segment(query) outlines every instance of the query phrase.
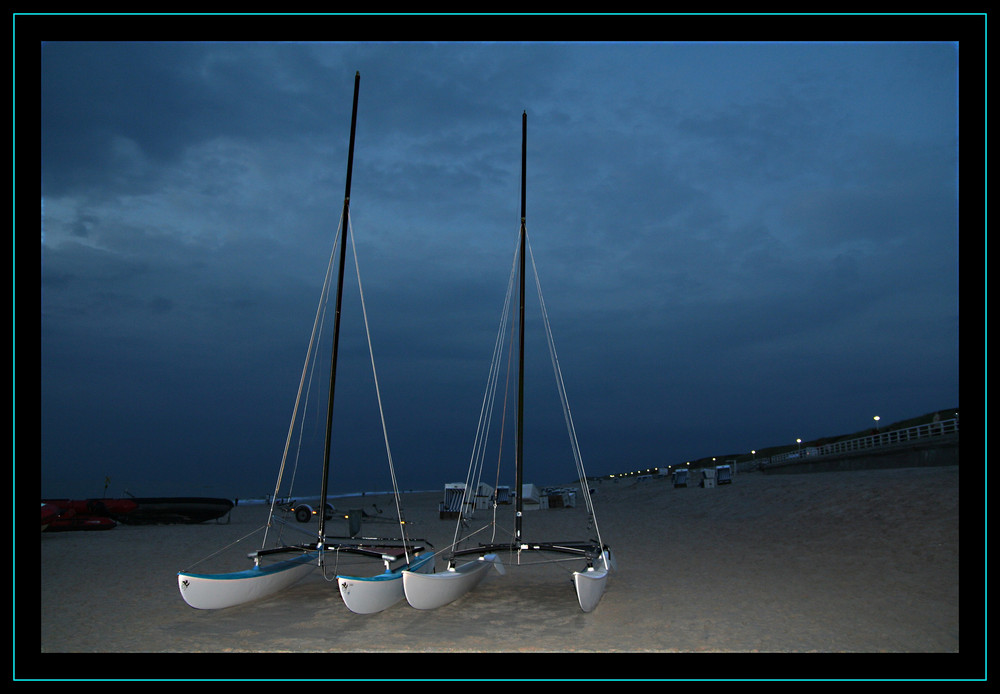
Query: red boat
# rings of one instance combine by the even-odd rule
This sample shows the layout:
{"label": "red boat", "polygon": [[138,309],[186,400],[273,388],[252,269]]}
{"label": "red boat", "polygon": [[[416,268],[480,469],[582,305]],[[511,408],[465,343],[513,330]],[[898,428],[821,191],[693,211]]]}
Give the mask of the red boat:
{"label": "red boat", "polygon": [[98,498],[82,500],[60,499],[46,499],[42,502],[59,507],[61,516],[66,517],[69,512],[79,516],[102,517],[128,525],[169,524],[193,524],[218,519],[229,513],[234,506],[233,500],[223,498],[190,497],[135,497],[131,498]]}
{"label": "red boat", "polygon": [[112,517],[116,514],[126,514],[136,509],[138,505],[133,501],[125,499],[92,499],[82,500],[60,499],[42,500],[43,531],[51,532],[74,531],[107,530],[117,527],[117,521]]}
{"label": "red boat", "polygon": [[123,515],[135,510],[139,505],[131,499],[118,499],[96,498],[83,500],[61,499],[48,499],[42,500],[42,504],[49,504],[57,507],[63,512],[72,511],[77,514],[113,518],[119,515]]}
{"label": "red boat", "polygon": [[41,528],[43,532],[48,525],[54,518],[58,516],[60,511],[58,507],[49,503],[41,502]]}
{"label": "red boat", "polygon": [[50,520],[44,532],[79,531],[108,530],[116,527],[117,522],[111,519],[106,517],[79,515],[72,511],[69,511]]}

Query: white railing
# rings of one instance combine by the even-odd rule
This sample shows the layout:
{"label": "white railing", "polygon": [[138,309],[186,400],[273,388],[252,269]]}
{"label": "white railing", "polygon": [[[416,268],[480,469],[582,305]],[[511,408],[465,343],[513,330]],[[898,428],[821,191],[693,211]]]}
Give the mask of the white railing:
{"label": "white railing", "polygon": [[935,437],[958,434],[959,428],[959,421],[957,417],[953,419],[937,421],[905,428],[876,433],[861,437],[824,444],[820,446],[811,446],[771,456],[769,460],[759,461],[761,465],[770,466],[779,464],[790,463],[822,456],[850,453],[929,440]]}

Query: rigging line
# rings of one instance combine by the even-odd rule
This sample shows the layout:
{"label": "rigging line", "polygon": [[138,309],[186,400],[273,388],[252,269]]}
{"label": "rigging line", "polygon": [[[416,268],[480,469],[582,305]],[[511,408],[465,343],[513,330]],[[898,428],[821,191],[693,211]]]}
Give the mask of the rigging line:
{"label": "rigging line", "polygon": [[322,574],[324,579],[328,582],[332,582],[338,579],[337,578],[339,573],[339,566],[340,552],[339,548],[328,550],[333,552],[335,556],[335,561],[333,565],[333,570],[331,573],[327,573],[327,564],[323,562],[322,569]]}
{"label": "rigging line", "polygon": [[500,358],[502,354],[506,325],[511,303],[512,289],[516,272],[517,253],[514,258],[509,276],[506,294],[490,364],[487,381],[473,445],[473,449],[466,477],[466,486],[463,493],[453,539],[453,547],[458,541],[458,536],[461,528],[470,485],[477,462],[484,453],[486,439],[492,418],[493,404],[495,400],[496,384],[498,378]]}
{"label": "rigging line", "polygon": [[582,463],[582,457],[579,452],[579,445],[575,435],[575,428],[572,423],[572,419],[564,382],[559,364],[558,356],[555,349],[554,340],[547,312],[541,290],[540,280],[529,244],[529,255],[531,255],[532,267],[539,298],[539,302],[551,360],[553,365],[557,389],[563,409],[570,437],[571,447],[577,467],[578,474],[584,474]]}
{"label": "rigging line", "polygon": [[[316,381],[315,376],[319,363],[314,354],[311,361],[302,414],[298,424],[298,438],[292,471],[288,486],[287,497],[290,498],[294,495],[295,481],[300,460],[305,430],[306,411],[311,400],[310,395]],[[323,306],[317,336],[321,339],[325,323],[329,302],[332,273],[328,271],[327,279],[325,283],[324,289],[321,293],[321,302]],[[283,532],[279,531],[277,541],[280,545],[282,541]],[[332,265],[336,250],[336,243],[330,261]],[[320,408],[316,408],[318,417]],[[282,525],[282,530],[286,526]]]}
{"label": "rigging line", "polygon": [[[578,563],[581,557],[551,557],[534,560],[527,560],[523,558],[526,554],[519,551],[516,554],[516,566],[522,569],[529,569],[540,566],[555,567],[567,574],[572,574],[577,571]],[[571,567],[566,565],[572,564]]]}
{"label": "rigging line", "polygon": [[410,561],[409,550],[406,540],[405,523],[400,502],[398,485],[392,458],[383,408],[378,381],[370,332],[360,274],[360,270],[356,250],[356,245],[353,234],[353,226],[349,217],[347,223],[358,283],[362,313],[369,350],[376,393],[393,490],[397,515],[400,521],[400,530],[404,544],[404,549],[407,563]]}
{"label": "rigging line", "polygon": [[218,555],[245,540],[254,534],[263,530],[266,532],[266,526],[261,526],[249,532],[213,553],[206,556],[198,560],[188,568],[183,570],[183,572],[188,572],[200,564]]}
{"label": "rigging line", "polygon": [[[324,297],[328,290],[332,273],[334,254],[341,236],[343,225],[343,214],[339,223],[328,266],[326,275],[309,342],[298,389],[294,403],[292,415],[275,486],[269,511],[268,528],[276,505],[292,436],[302,396],[303,387],[309,370],[309,366],[314,356],[314,350],[324,304]],[[265,531],[262,547],[266,544],[267,532]]]}
{"label": "rigging line", "polygon": [[565,419],[571,446],[581,483],[581,491],[598,537],[598,542],[603,548],[603,543],[598,526],[581,453],[561,371],[549,320],[542,293],[540,280],[530,244],[528,244],[528,253],[531,258],[532,270],[534,274],[542,316],[560,398],[563,405]]}
{"label": "rigging line", "polygon": [[[579,452],[579,446],[575,436],[575,430],[572,423],[572,418],[558,359],[555,349],[547,312],[542,301],[542,315],[545,328],[550,356],[553,366],[558,391],[568,429],[570,433],[571,446],[579,475],[583,475],[582,462]],[[536,273],[536,283],[539,281]]]}
{"label": "rigging line", "polygon": [[472,489],[478,490],[479,485],[485,466],[488,440],[496,407],[496,396],[500,370],[503,343],[507,322],[507,318],[510,314],[510,293],[508,292],[501,315],[501,324],[495,346],[494,355],[491,365],[491,376],[492,380],[489,390],[489,404],[487,418],[481,428],[482,436],[476,456],[476,469],[472,476],[474,485]]}
{"label": "rigging line", "polygon": [[[333,274],[332,269],[338,243],[341,235],[338,227],[338,233],[329,259],[327,272],[321,291],[317,314],[307,354],[306,362],[309,366],[309,373],[301,417],[297,418],[299,432],[292,472],[288,487],[288,497],[292,496],[300,458],[305,428],[306,411],[310,400],[310,394],[315,381],[314,375],[318,364],[316,357],[316,352],[319,346],[327,311]],[[279,472],[275,493],[272,502],[272,514],[283,476],[283,472]],[[282,459],[282,469],[286,463],[288,452],[288,441]],[[295,425],[296,415],[294,410],[290,430]],[[300,382],[299,394],[303,386]],[[279,532],[279,542],[282,534]]]}
{"label": "rigging line", "polygon": [[505,304],[491,360],[488,377],[472,452],[469,469],[466,478],[467,489],[472,480],[476,478],[483,458],[493,414],[496,386],[499,371],[498,365],[504,339],[505,315],[508,308]]}
{"label": "rigging line", "polygon": [[598,542],[603,545],[591,496],[575,427],[573,420],[563,377],[561,371],[548,316],[541,290],[540,281],[532,255],[532,263],[548,342],[559,393],[564,409],[564,415],[574,457],[576,462],[581,484],[581,491],[598,537]]}
{"label": "rigging line", "polygon": [[[504,396],[500,420],[501,424],[498,439],[498,445],[495,484],[494,489],[499,486],[501,465],[507,412],[508,397],[510,389],[510,378],[513,361],[514,337],[515,333],[512,326],[508,345],[507,366],[505,380]],[[493,508],[494,514],[494,525],[496,520],[498,505],[495,500],[495,495]],[[496,532],[494,528],[494,540]]]}
{"label": "rigging line", "polygon": [[[315,372],[318,365],[317,361],[314,357],[310,366],[310,373],[305,398],[305,402],[301,420],[299,424],[299,434],[294,465],[293,466],[291,479],[289,483],[289,495],[291,495],[294,484],[300,457],[305,428],[305,420],[306,410],[310,401],[310,394],[315,381]],[[329,297],[329,285],[328,283],[324,302],[323,311],[318,334],[322,335],[325,318],[327,312]]]}
{"label": "rigging line", "polygon": [[498,332],[491,361],[487,392],[483,402],[489,402],[484,420],[482,416],[477,433],[478,444],[474,447],[476,451],[475,455],[480,467],[479,475],[481,475],[481,468],[485,455],[489,431],[492,427],[492,419],[495,408],[495,399],[499,373],[499,368],[508,316],[510,309],[510,287],[514,279],[510,278],[508,284],[508,290],[502,310]]}
{"label": "rigging line", "polygon": [[[315,376],[319,361],[315,357],[315,350],[310,365],[310,372],[308,378],[302,413],[298,423],[298,438],[292,471],[285,497],[289,498],[294,495],[295,481],[300,460],[306,425],[306,414],[311,398],[311,392],[316,382]],[[329,265],[327,276],[321,295],[322,312],[317,333],[317,341],[322,339],[329,302],[332,273]],[[335,244],[330,260],[331,267],[337,249]],[[320,408],[316,408],[318,417]],[[321,343],[317,342],[316,350]],[[281,535],[279,532],[279,543]]]}
{"label": "rigging line", "polygon": [[481,533],[490,528],[492,524],[486,524],[472,531],[464,536],[459,540],[454,541],[451,545],[445,546],[433,553],[432,557],[437,557],[444,554],[446,552],[453,552],[460,544],[470,540],[480,533]]}

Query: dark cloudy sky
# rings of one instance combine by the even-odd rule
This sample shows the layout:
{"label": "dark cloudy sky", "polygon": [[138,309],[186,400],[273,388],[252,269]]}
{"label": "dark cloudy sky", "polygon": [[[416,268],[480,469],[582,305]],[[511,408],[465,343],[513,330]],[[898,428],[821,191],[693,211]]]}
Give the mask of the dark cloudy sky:
{"label": "dark cloudy sky", "polygon": [[[393,461],[402,487],[428,489],[465,477],[518,229],[521,113],[528,115],[527,225],[588,474],[603,474],[839,434],[959,405],[958,42],[362,42],[56,42],[41,46],[41,495],[99,496],[109,476],[108,494],[257,496],[273,489],[317,300],[342,208],[354,73],[361,75],[351,212]],[[356,287],[347,276],[331,492],[388,488],[388,474]],[[562,482],[575,475],[543,335],[529,322],[526,481]],[[318,493],[318,458],[300,462],[298,493]]]}

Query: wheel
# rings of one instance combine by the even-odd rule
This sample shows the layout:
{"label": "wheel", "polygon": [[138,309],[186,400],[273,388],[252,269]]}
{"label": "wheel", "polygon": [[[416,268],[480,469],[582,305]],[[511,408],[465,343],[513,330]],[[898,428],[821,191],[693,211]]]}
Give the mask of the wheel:
{"label": "wheel", "polygon": [[331,504],[327,503],[325,507],[324,520],[332,520],[335,510]]}
{"label": "wheel", "polygon": [[311,509],[307,506],[301,506],[295,509],[295,517],[298,522],[304,523],[308,522],[311,518],[312,514]]}

